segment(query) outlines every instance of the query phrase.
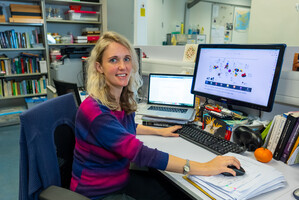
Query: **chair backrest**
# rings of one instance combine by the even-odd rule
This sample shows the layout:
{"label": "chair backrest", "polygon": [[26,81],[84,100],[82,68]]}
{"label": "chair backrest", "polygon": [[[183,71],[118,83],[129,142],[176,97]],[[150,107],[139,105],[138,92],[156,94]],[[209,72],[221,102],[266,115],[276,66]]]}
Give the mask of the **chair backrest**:
{"label": "chair backrest", "polygon": [[20,116],[21,125],[20,144],[20,200],[26,200],[39,195],[42,190],[52,185],[61,186],[65,188],[69,188],[71,178],[73,157],[73,153],[75,142],[75,136],[74,132],[75,128],[75,119],[77,108],[73,94],[66,94],[43,102],[24,112]]}
{"label": "chair backrest", "polygon": [[77,85],[76,83],[73,83],[61,81],[53,79],[54,84],[57,91],[58,96],[60,96],[69,93],[73,93],[74,97],[75,96],[77,103],[78,107],[81,103],[81,100]]}

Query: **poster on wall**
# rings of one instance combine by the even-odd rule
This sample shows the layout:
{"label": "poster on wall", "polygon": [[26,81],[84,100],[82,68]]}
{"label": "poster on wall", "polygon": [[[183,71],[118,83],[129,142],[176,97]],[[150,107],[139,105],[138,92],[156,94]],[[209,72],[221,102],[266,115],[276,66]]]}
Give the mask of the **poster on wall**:
{"label": "poster on wall", "polygon": [[231,43],[232,37],[233,26],[234,6],[227,5],[221,4],[213,4],[212,13],[212,20],[211,25],[212,23],[211,36],[211,43]]}
{"label": "poster on wall", "polygon": [[247,31],[249,26],[250,14],[250,10],[249,8],[235,7],[234,22],[234,27],[236,31]]}

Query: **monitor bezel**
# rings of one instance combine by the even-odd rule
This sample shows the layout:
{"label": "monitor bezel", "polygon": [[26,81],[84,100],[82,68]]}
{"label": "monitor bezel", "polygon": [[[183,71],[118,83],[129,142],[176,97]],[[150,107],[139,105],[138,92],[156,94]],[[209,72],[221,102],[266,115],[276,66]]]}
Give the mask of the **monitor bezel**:
{"label": "monitor bezel", "polygon": [[[194,76],[191,89],[191,93],[210,99],[227,104],[228,105],[234,105],[243,106],[251,108],[262,111],[271,112],[273,107],[275,97],[279,80],[280,75],[283,61],[284,54],[286,46],[285,44],[199,44],[198,47],[193,76],[194,74]],[[277,62],[270,92],[269,98],[266,106],[256,104],[237,100],[219,96],[214,95],[197,91],[194,90],[195,83],[197,79],[198,64],[200,57],[200,53],[202,48],[222,48],[245,49],[279,49],[279,53]]]}
{"label": "monitor bezel", "polygon": [[168,106],[177,107],[187,107],[194,108],[195,104],[195,96],[194,94],[193,101],[193,106],[181,105],[165,104],[161,104],[154,102],[150,102],[149,94],[150,92],[150,86],[151,76],[157,75],[160,76],[174,76],[181,77],[183,76],[188,77],[192,77],[192,81],[191,88],[192,86],[194,77],[192,76],[194,75],[186,74],[174,74],[158,73],[149,73],[148,88],[147,94],[148,96],[147,100],[147,104],[158,105]]}

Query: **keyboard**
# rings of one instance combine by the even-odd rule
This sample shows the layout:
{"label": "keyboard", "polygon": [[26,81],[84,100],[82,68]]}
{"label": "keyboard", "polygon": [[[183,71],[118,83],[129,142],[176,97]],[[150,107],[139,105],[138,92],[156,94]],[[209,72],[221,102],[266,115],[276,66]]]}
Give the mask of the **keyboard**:
{"label": "keyboard", "polygon": [[188,125],[183,125],[183,127],[177,131],[182,138],[187,140],[214,153],[218,155],[222,155],[229,152],[238,153],[238,154],[243,152],[247,149],[233,142],[224,139],[213,135],[192,124],[186,124]]}
{"label": "keyboard", "polygon": [[188,110],[189,109],[179,108],[166,107],[162,106],[151,106],[147,109],[150,110],[162,111],[171,112],[182,113],[186,113]]}

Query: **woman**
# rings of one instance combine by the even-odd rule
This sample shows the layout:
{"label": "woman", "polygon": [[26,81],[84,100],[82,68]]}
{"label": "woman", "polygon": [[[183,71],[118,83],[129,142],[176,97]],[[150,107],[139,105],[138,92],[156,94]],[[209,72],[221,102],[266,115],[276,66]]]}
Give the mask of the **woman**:
{"label": "woman", "polygon": [[[148,134],[164,136],[178,136],[175,132],[181,126],[174,126],[169,128],[157,129],[140,125],[136,125],[134,119],[137,106],[135,99],[137,91],[141,84],[138,68],[137,58],[134,50],[127,40],[119,34],[112,32],[107,32],[99,40],[92,51],[89,60],[88,70],[87,89],[90,96],[81,104],[78,110],[76,120],[76,142],[74,154],[73,170],[73,174],[71,182],[71,189],[88,197],[94,199],[109,198],[111,196],[124,193],[126,197],[130,196],[137,199],[141,199],[140,194],[135,194],[133,189],[139,184],[131,180],[129,166],[130,162],[143,166],[180,173],[187,172],[192,175],[215,175],[224,172],[228,172],[235,175],[235,172],[226,166],[233,165],[240,169],[240,163],[236,158],[232,157],[218,156],[214,159],[206,163],[201,163],[193,161],[187,162],[190,166],[190,170],[186,169],[186,160],[173,156],[161,151],[144,146],[142,142],[136,139],[136,134]],[[148,199],[159,199],[160,197],[155,196]],[[163,199],[164,191],[162,187],[163,192],[159,192]],[[142,188],[145,190],[141,195],[146,193],[147,188]]]}

